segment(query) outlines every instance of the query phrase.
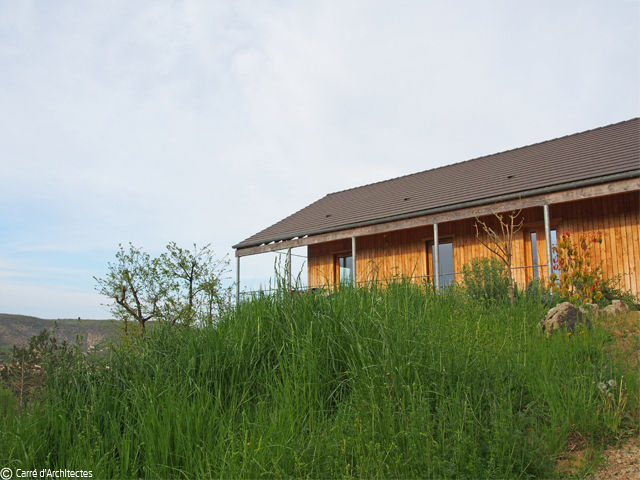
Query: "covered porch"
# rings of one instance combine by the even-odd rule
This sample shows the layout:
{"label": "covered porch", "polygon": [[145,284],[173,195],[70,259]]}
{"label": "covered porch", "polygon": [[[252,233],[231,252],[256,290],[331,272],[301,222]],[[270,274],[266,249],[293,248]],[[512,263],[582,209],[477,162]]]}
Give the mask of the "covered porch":
{"label": "covered porch", "polygon": [[[476,257],[491,256],[490,252],[477,240],[473,226],[476,217],[488,221],[496,214],[520,210],[524,223],[522,229],[514,239],[512,267],[515,281],[522,287],[535,278],[546,281],[549,275],[549,261],[558,231],[567,231],[575,235],[602,232],[603,244],[594,255],[606,277],[621,276],[624,288],[637,294],[639,265],[638,213],[640,182],[637,178],[627,178],[596,185],[566,185],[567,190],[531,192],[524,198],[513,195],[481,200],[453,206],[417,216],[354,226],[340,230],[301,236],[249,247],[236,249],[236,300],[240,301],[241,260],[244,256],[276,251],[288,251],[292,248],[306,246],[308,254],[308,288],[333,288],[345,281],[358,285],[373,281],[381,282],[402,277],[430,283],[439,288],[459,279],[462,266]],[[286,274],[291,289],[291,269]]]}

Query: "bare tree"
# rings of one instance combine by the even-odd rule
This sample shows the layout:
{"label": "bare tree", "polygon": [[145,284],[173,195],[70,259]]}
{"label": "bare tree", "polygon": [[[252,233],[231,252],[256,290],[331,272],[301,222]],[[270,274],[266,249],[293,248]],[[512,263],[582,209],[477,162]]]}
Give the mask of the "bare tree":
{"label": "bare tree", "polygon": [[505,267],[509,286],[509,296],[512,304],[514,301],[514,283],[512,271],[513,241],[514,235],[522,229],[524,218],[517,219],[521,214],[521,209],[517,211],[512,211],[506,214],[493,213],[498,222],[499,228],[494,228],[475,216],[475,225],[476,239],[499,259]]}

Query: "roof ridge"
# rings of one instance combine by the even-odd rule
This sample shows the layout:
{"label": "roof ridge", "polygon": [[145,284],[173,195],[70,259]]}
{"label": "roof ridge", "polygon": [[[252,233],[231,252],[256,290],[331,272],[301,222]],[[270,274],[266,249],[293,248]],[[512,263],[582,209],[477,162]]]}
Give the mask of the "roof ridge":
{"label": "roof ridge", "polygon": [[640,119],[637,115],[636,117],[602,126],[596,127],[586,130],[565,135],[526,145],[496,152],[449,164],[395,177],[350,188],[329,193],[324,196],[326,197],[375,185],[391,182],[400,179],[420,175],[425,173],[443,169],[456,165],[460,165],[474,161],[503,154],[508,152],[512,152],[562,139],[579,135],[635,121]]}

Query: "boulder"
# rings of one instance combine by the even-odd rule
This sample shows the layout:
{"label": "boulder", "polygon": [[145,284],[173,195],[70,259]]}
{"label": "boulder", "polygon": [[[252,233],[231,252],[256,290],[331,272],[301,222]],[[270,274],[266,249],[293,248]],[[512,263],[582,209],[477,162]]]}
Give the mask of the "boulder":
{"label": "boulder", "polygon": [[551,336],[553,330],[566,328],[568,331],[573,332],[578,324],[584,323],[589,328],[592,326],[589,320],[582,310],[568,302],[563,302],[549,310],[545,318],[540,324],[547,337]]}
{"label": "boulder", "polygon": [[620,300],[613,300],[612,303],[603,309],[603,315],[616,315],[623,314],[629,312],[629,307],[625,303]]}
{"label": "boulder", "polygon": [[581,306],[580,309],[584,314],[589,315],[594,318],[598,316],[600,314],[600,310],[598,304],[588,303],[586,304]]}

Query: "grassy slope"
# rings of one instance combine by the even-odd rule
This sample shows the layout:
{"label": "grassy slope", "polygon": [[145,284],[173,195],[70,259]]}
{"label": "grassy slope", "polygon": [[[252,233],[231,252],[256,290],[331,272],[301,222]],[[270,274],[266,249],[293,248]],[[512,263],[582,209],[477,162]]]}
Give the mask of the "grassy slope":
{"label": "grassy slope", "polygon": [[[142,345],[121,345],[103,365],[81,366],[52,375],[52,395],[26,416],[0,418],[0,464],[19,466],[93,469],[96,477],[396,477],[548,477],[569,436],[577,432],[592,442],[603,442],[638,424],[638,371],[628,370],[606,353],[612,337],[599,326],[587,332],[543,338],[536,325],[545,308],[537,300],[521,300],[518,305],[487,308],[453,295],[429,295],[409,286],[390,287],[383,293],[360,291],[328,296],[317,294],[249,301],[212,329],[157,328]],[[623,404],[600,393],[596,383],[624,376]]]}

